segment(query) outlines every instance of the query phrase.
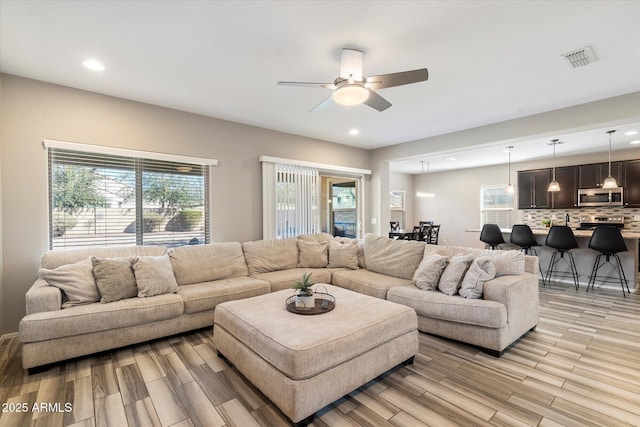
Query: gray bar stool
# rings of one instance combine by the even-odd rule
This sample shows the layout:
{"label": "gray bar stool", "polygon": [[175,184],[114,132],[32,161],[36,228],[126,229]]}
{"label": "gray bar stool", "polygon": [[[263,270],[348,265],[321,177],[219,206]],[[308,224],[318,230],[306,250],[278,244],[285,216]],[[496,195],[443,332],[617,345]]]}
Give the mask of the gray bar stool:
{"label": "gray bar stool", "polygon": [[[617,254],[628,250],[621,233],[617,227],[603,226],[599,226],[594,231],[589,241],[588,248],[599,252],[594,264],[589,280],[587,291],[594,286],[598,270],[606,264],[610,264],[617,275],[623,291],[623,295],[626,299],[625,286],[628,293],[630,293],[627,280],[619,257]],[[610,282],[617,283],[618,280],[613,279],[603,276],[599,276],[601,282]],[[610,262],[613,257],[616,263]],[[604,255],[605,260],[601,261]]]}
{"label": "gray bar stool", "polygon": [[[517,224],[512,227],[510,239],[510,243],[519,247],[521,251],[523,251],[525,255],[529,255],[538,256],[535,246],[539,246],[531,229],[528,225],[522,224]],[[543,283],[546,287],[545,277],[541,269],[541,266],[539,262],[539,270]]]}
{"label": "gray bar stool", "polygon": [[[550,283],[551,274],[561,277],[566,277],[570,274],[575,286],[576,290],[578,289],[578,274],[574,259],[571,250],[579,247],[574,234],[570,227],[566,226],[551,226],[545,242],[545,245],[554,249],[546,275],[545,282]],[[570,269],[570,273],[562,272],[553,272],[554,268],[560,260],[564,260]]]}

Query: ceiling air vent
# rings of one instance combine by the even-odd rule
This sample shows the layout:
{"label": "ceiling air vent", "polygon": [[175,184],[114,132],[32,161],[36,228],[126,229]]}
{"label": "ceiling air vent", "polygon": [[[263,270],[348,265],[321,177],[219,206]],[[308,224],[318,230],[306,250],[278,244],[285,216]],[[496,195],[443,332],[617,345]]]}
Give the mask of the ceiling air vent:
{"label": "ceiling air vent", "polygon": [[585,47],[562,55],[567,61],[572,68],[576,68],[588,65],[596,61],[596,59],[590,46]]}

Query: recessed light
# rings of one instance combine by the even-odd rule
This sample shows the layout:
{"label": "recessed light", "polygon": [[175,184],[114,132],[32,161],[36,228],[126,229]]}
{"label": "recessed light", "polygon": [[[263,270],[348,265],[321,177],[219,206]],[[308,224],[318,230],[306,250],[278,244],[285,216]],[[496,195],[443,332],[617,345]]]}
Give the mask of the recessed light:
{"label": "recessed light", "polygon": [[634,130],[630,131],[629,131],[625,133],[625,136],[630,136],[637,135],[638,133],[638,131]]}
{"label": "recessed light", "polygon": [[458,160],[454,157],[447,157],[444,159],[452,161]]}
{"label": "recessed light", "polygon": [[94,71],[103,71],[105,68],[103,64],[98,61],[94,59],[88,59],[83,62],[83,64],[85,67]]}
{"label": "recessed light", "polygon": [[350,135],[354,136],[359,134],[359,130],[354,128],[355,129],[350,129],[349,132]]}
{"label": "recessed light", "polygon": [[635,145],[640,144],[640,140],[634,140],[629,143]]}

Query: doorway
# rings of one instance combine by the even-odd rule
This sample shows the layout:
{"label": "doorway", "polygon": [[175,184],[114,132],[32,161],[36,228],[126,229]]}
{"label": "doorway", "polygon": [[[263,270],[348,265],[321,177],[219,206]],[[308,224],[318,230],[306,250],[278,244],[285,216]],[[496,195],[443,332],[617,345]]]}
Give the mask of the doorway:
{"label": "doorway", "polygon": [[358,238],[360,233],[361,219],[360,221],[361,203],[360,190],[358,180],[359,179],[329,176],[322,176],[322,188],[323,198],[326,202],[321,217],[322,227],[323,231],[338,237]]}

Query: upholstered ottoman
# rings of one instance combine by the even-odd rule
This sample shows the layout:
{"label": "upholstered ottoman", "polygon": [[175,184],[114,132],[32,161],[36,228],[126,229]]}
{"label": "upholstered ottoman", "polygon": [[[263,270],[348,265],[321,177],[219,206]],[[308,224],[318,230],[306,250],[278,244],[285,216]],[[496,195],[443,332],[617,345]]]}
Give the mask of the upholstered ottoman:
{"label": "upholstered ottoman", "polygon": [[215,309],[214,342],[218,352],[235,366],[251,382],[276,404],[293,423],[305,422],[320,409],[371,380],[400,363],[411,363],[418,349],[417,315],[412,308],[330,285],[323,285],[336,299],[335,310],[319,315],[299,315],[287,311],[285,301],[294,291],[285,290],[255,297],[219,304]]}

